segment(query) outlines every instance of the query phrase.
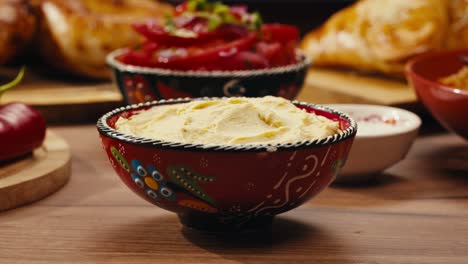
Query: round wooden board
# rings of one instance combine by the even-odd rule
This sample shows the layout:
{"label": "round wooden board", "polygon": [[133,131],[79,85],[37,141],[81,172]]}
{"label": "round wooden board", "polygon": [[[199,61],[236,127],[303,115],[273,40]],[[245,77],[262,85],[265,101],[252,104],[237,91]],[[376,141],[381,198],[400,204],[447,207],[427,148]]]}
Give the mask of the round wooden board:
{"label": "round wooden board", "polygon": [[347,102],[364,103],[387,105],[394,105],[417,104],[417,99],[415,92],[405,81],[382,76],[361,74],[354,72],[343,70],[315,67],[311,67],[308,72],[304,89],[319,89],[332,92],[339,95],[337,103]]}
{"label": "round wooden board", "polygon": [[50,131],[47,131],[47,135],[43,145],[28,156],[12,163],[4,164],[0,165],[0,211],[10,209],[39,200],[56,191],[66,183],[71,173],[71,153],[68,145],[62,138]]}

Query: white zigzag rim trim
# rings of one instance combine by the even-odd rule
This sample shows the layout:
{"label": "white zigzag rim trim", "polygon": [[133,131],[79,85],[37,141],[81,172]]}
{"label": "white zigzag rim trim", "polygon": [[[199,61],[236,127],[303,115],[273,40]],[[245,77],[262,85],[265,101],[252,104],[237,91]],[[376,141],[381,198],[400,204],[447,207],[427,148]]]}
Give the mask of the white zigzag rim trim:
{"label": "white zigzag rim trim", "polygon": [[191,77],[248,77],[262,75],[267,75],[280,74],[289,72],[293,72],[308,68],[311,63],[311,59],[298,49],[296,51],[296,55],[298,62],[294,64],[283,66],[263,69],[249,70],[225,71],[196,71],[192,70],[188,71],[181,71],[158,68],[144,67],[125,64],[117,60],[116,57],[122,54],[126,49],[119,49],[107,54],[106,61],[108,65],[122,72],[126,72],[146,74],[154,74],[166,76]]}
{"label": "white zigzag rim trim", "polygon": [[97,129],[102,135],[131,144],[143,145],[162,148],[167,148],[193,150],[228,151],[263,151],[272,152],[280,150],[289,150],[299,148],[315,147],[338,143],[355,135],[357,131],[357,123],[350,117],[346,114],[327,107],[296,101],[291,102],[298,106],[303,106],[331,113],[349,121],[349,127],[336,134],[323,138],[289,143],[267,144],[250,144],[228,145],[204,144],[196,144],[177,142],[173,142],[137,137],[119,132],[107,124],[107,120],[117,114],[127,111],[147,107],[169,104],[183,103],[196,100],[208,100],[225,99],[229,97],[215,98],[217,97],[204,97],[202,98],[182,98],[145,102],[126,106],[115,109],[103,115],[97,122]]}

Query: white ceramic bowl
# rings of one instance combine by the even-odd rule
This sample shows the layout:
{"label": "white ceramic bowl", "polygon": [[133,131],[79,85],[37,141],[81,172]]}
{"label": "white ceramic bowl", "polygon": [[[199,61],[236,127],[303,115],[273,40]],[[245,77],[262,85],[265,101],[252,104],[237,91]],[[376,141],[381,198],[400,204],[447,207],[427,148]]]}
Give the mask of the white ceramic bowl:
{"label": "white ceramic bowl", "polygon": [[332,108],[349,114],[358,123],[358,131],[353,144],[346,164],[341,171],[335,182],[339,183],[354,182],[368,180],[379,174],[380,172],[404,159],[417,135],[422,120],[414,113],[399,108],[377,105],[343,104],[327,105]]}

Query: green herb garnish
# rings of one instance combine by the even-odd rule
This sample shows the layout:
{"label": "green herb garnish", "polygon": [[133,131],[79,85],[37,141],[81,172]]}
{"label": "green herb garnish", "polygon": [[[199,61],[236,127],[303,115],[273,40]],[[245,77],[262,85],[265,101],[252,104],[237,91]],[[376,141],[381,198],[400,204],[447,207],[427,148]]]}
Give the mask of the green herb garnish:
{"label": "green herb garnish", "polygon": [[252,30],[260,30],[263,22],[261,16],[258,12],[256,12],[251,15],[251,22],[250,27],[252,27],[248,29]]}
{"label": "green herb garnish", "polygon": [[[256,12],[251,14],[246,14],[240,19],[232,14],[229,6],[219,2],[212,2],[205,0],[189,0],[187,3],[187,10],[183,15],[197,17],[206,19],[208,30],[212,31],[215,30],[224,24],[244,25],[248,30],[253,31],[259,30],[262,24],[262,20],[260,14]],[[182,34],[177,34],[179,33],[174,21],[173,17],[166,17],[165,26],[166,31],[175,35],[186,35],[186,33]]]}
{"label": "green herb garnish", "polygon": [[187,9],[192,12],[200,10],[206,10],[210,8],[213,3],[208,2],[205,0],[189,0],[187,3]]}
{"label": "green herb garnish", "polygon": [[164,25],[167,32],[172,33],[176,30],[176,25],[174,20],[172,16],[170,15],[165,15],[165,21]]}
{"label": "green herb garnish", "polygon": [[253,69],[254,68],[252,63],[250,63],[252,62],[248,60],[244,60],[244,63],[248,70],[249,69]]}

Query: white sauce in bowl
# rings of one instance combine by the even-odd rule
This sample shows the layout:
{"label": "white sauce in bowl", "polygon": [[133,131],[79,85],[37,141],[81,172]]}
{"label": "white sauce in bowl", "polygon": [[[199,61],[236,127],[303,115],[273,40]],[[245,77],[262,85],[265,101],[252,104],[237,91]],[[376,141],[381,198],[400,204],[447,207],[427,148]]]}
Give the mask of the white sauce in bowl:
{"label": "white sauce in bowl", "polygon": [[358,126],[357,136],[371,137],[374,136],[382,136],[403,133],[413,130],[421,125],[421,120],[417,115],[409,111],[398,108],[386,106],[374,105],[348,104],[334,104],[326,106],[346,113],[357,122]]}

